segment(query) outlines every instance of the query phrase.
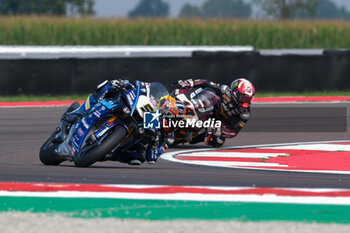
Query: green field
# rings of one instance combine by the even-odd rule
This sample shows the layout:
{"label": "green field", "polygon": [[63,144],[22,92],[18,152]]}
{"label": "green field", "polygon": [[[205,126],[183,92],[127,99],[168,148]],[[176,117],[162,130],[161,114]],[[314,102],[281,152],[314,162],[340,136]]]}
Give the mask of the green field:
{"label": "green field", "polygon": [[92,19],[86,18],[80,19],[44,17],[1,17],[0,22],[0,45],[210,45],[253,45],[256,49],[289,48],[350,48],[350,22],[342,21],[283,21],[224,20],[214,19],[210,20],[192,19],[136,19],[132,20],[126,19]]}
{"label": "green field", "polygon": [[293,96],[350,96],[350,91],[307,91],[303,92],[272,92],[268,93],[268,92],[256,93],[255,97],[274,97]]}
{"label": "green field", "polygon": [[40,101],[45,101],[64,100],[77,100],[75,101],[81,100],[85,100],[89,94],[85,94],[87,95],[77,95],[61,96],[57,95],[57,96],[48,95],[38,96],[27,95],[9,96],[0,96],[0,102],[24,102],[31,101],[29,102]]}
{"label": "green field", "polygon": [[[37,101],[42,101],[65,100],[72,100],[76,101],[85,100],[89,94],[84,94],[80,95],[69,95],[65,96],[59,95],[49,95],[37,96],[29,95],[7,96],[0,96],[0,102],[15,102],[32,101],[30,102]],[[256,93],[255,97],[268,97],[291,96],[350,96],[350,91],[321,91],[317,92],[273,92],[269,93],[265,92],[261,93],[261,92]]]}

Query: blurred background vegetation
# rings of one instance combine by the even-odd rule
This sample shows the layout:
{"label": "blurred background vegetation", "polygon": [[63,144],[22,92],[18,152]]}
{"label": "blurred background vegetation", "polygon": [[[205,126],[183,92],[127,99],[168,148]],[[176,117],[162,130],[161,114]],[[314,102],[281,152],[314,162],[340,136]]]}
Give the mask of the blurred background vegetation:
{"label": "blurred background vegetation", "polygon": [[82,19],[42,17],[8,17],[0,19],[0,44],[5,45],[253,45],[256,49],[277,48],[350,48],[350,22],[342,21],[287,21],[283,22],[225,19],[177,19],[136,19],[132,20],[126,19]]}
{"label": "blurred background vegetation", "polygon": [[[170,4],[163,0],[139,0],[135,7],[125,14],[130,18],[109,18],[103,19],[94,17],[95,11],[95,0],[0,0],[0,45],[253,45],[256,49],[279,48],[350,48],[350,14],[345,7],[338,6],[331,0],[204,0],[201,5],[188,3],[183,4],[177,18],[169,18]],[[256,18],[256,11],[264,13],[262,18]]]}

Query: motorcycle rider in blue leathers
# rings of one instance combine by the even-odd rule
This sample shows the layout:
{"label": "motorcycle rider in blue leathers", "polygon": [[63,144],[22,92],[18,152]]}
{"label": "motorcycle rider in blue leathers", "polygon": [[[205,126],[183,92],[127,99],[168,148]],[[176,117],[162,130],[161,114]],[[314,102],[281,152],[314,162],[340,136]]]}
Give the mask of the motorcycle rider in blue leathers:
{"label": "motorcycle rider in blue leathers", "polygon": [[[139,165],[145,161],[151,164],[156,163],[160,155],[164,152],[167,147],[168,140],[172,141],[171,135],[167,133],[165,137],[161,129],[159,130],[148,130],[144,139],[140,143],[133,146],[127,150],[119,153],[118,156],[118,161],[127,163],[131,165]],[[88,96],[84,103],[81,106],[76,102],[71,105],[62,116],[61,120],[62,124],[70,124],[74,123],[76,119],[80,116],[84,115],[87,111],[97,103],[106,98],[114,96],[120,92],[124,92],[133,88],[135,84],[133,84],[127,80],[117,79],[115,80],[107,81],[107,80],[98,85],[96,89],[92,94]]]}

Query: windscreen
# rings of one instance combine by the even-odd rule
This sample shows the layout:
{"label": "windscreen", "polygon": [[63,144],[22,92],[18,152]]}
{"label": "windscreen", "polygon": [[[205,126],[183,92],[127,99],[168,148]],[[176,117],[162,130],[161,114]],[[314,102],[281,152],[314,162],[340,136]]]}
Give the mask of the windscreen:
{"label": "windscreen", "polygon": [[158,103],[162,97],[169,95],[169,93],[165,86],[162,84],[158,82],[151,82],[150,85],[150,98],[154,100],[158,105]]}

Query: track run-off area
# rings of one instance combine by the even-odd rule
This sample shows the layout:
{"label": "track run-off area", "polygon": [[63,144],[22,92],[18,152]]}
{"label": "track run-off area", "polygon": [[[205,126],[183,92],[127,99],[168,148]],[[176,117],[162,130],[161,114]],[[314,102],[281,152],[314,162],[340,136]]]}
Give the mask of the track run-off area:
{"label": "track run-off area", "polygon": [[[12,103],[0,103],[0,145],[0,211],[5,213],[16,212],[58,214],[65,217],[134,219],[155,220],[176,220],[181,219],[196,220],[273,221],[288,221],[350,224],[350,163],[349,107],[349,97],[284,97],[282,98],[256,98],[252,108],[252,119],[247,123],[247,127],[237,137],[226,142],[225,147],[214,149],[201,144],[191,145],[180,145],[167,151],[155,165],[144,164],[136,167],[114,162],[97,163],[88,168],[76,168],[72,163],[66,162],[59,166],[45,166],[40,163],[38,156],[40,146],[59,123],[60,116],[71,101]],[[297,109],[302,109],[303,114],[293,116],[280,114],[279,109],[293,112]],[[345,113],[344,117],[339,119],[338,113]],[[308,123],[316,123],[308,127]]]}
{"label": "track run-off area", "polygon": [[211,150],[194,150],[179,152],[168,153],[162,157],[170,161],[191,164],[232,168],[239,168],[265,170],[285,171],[319,173],[336,174],[350,174],[350,141],[329,141],[327,142],[297,143],[275,144],[250,146]]}

